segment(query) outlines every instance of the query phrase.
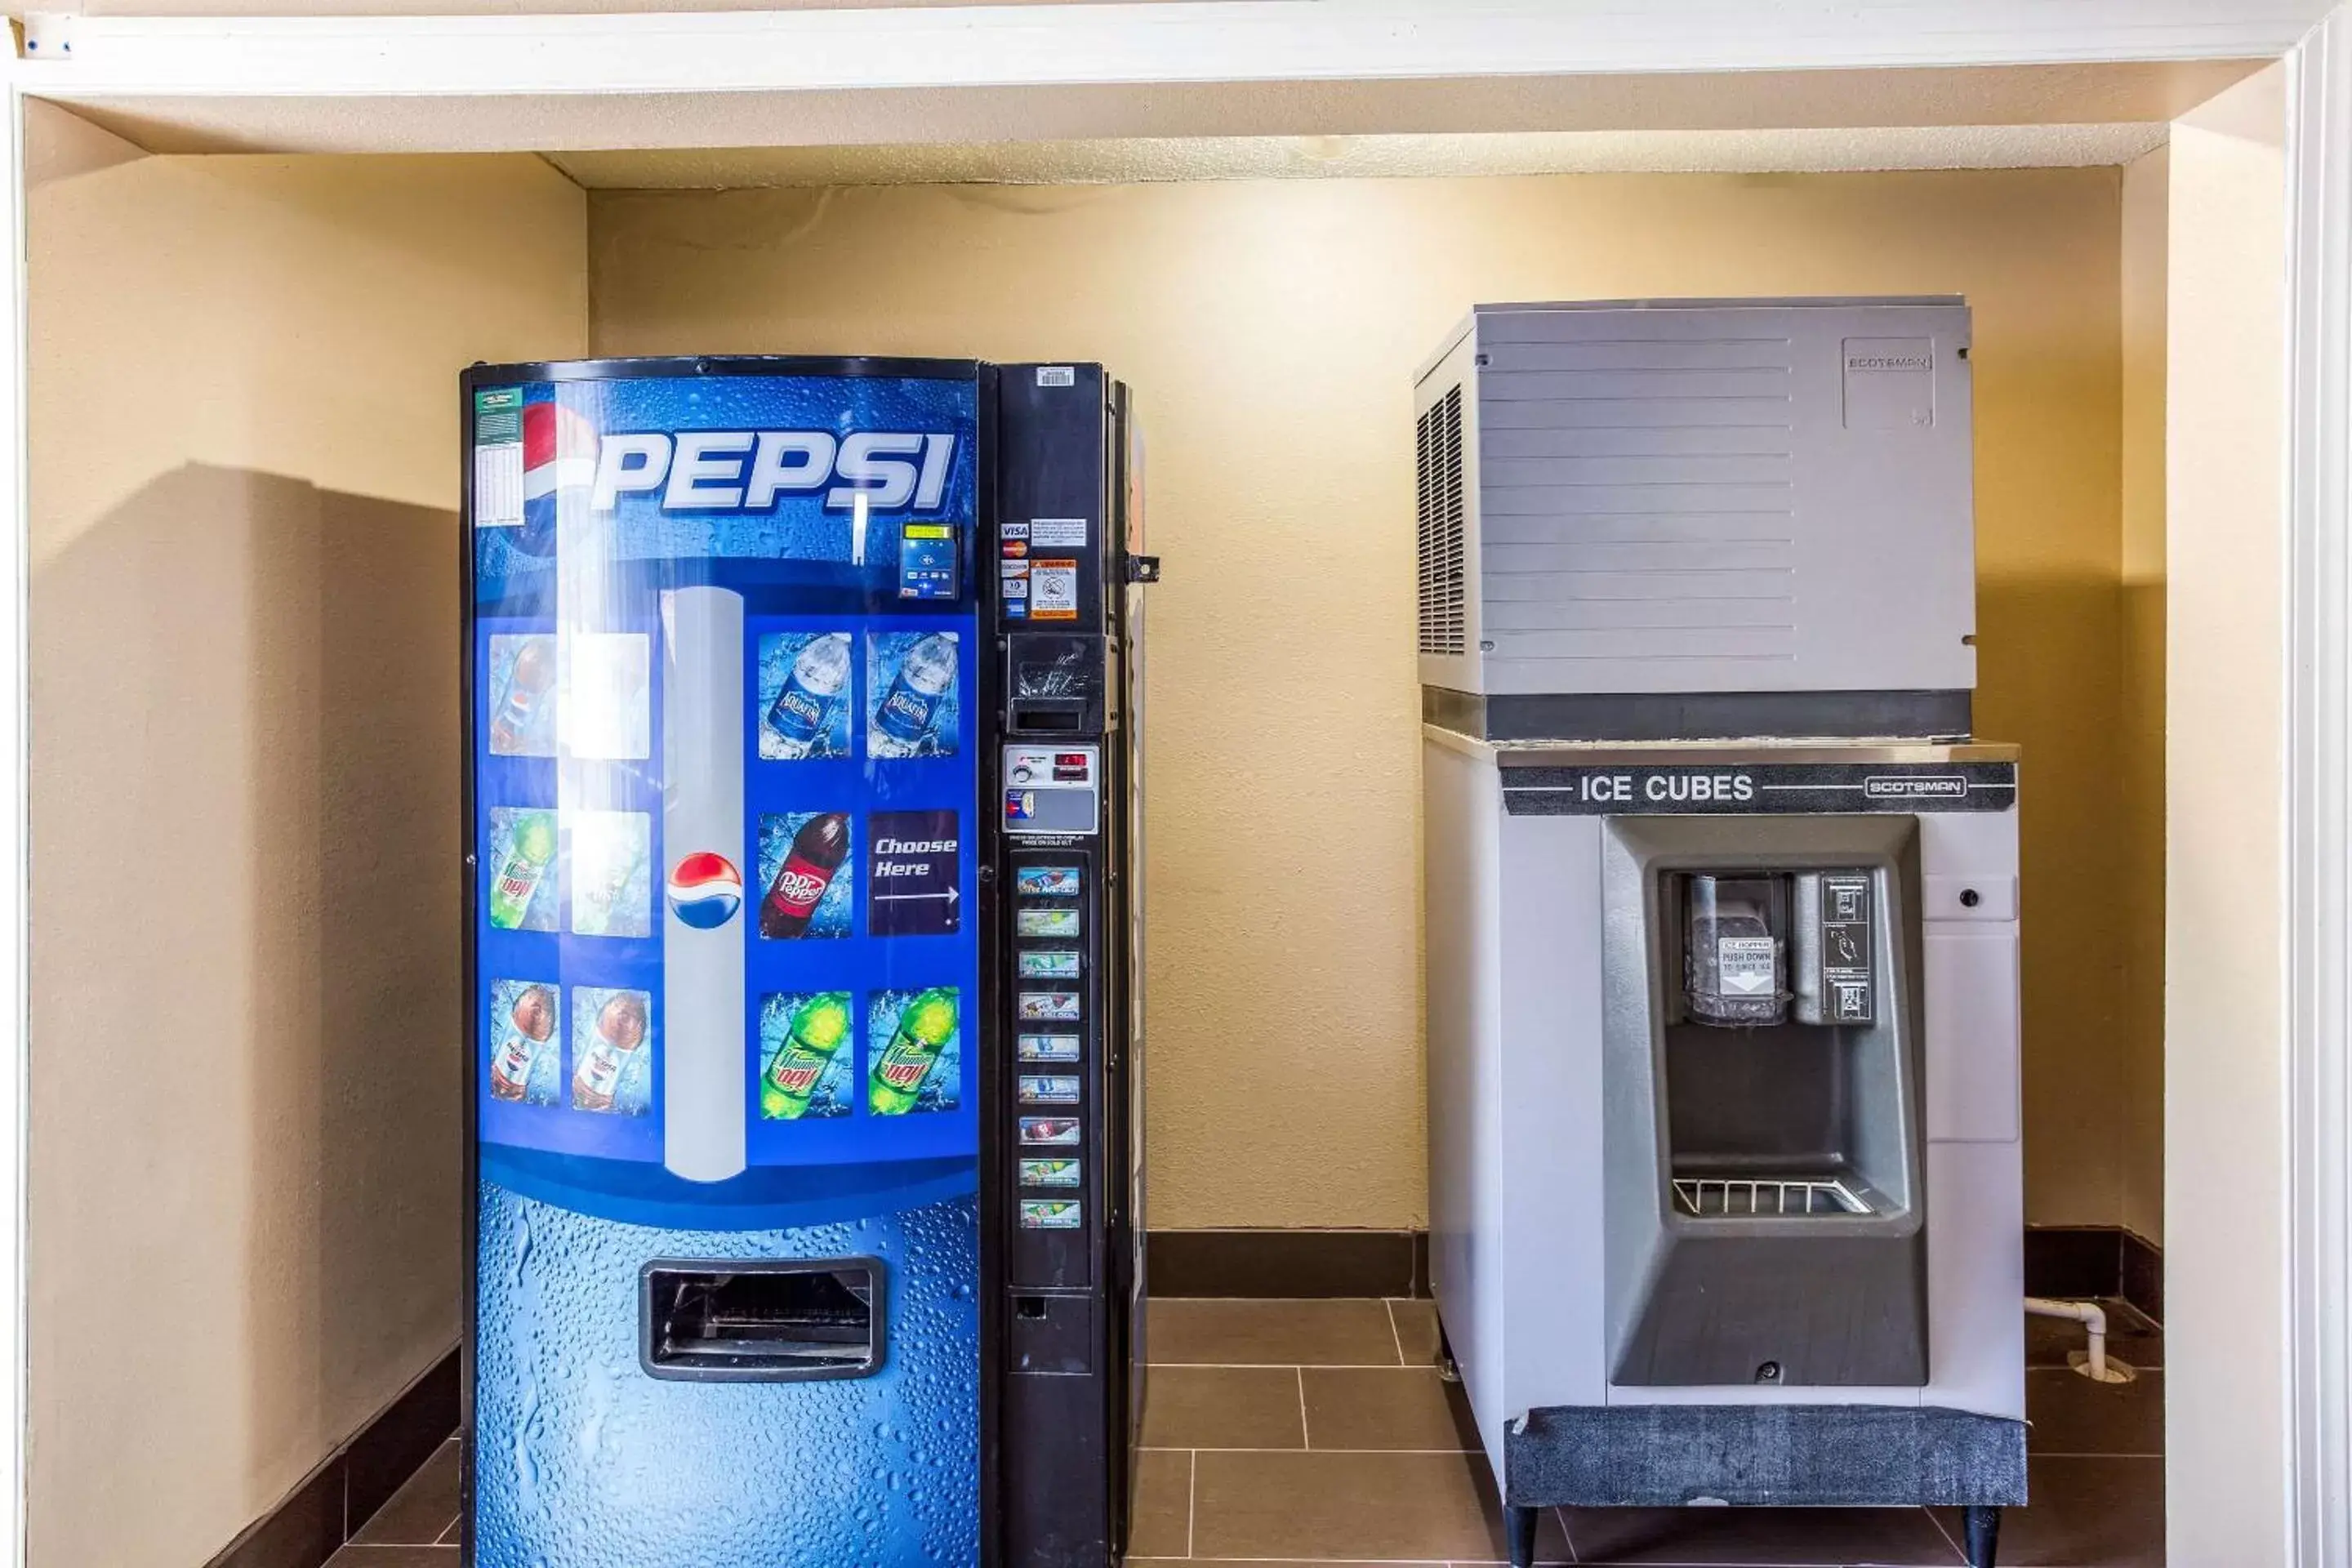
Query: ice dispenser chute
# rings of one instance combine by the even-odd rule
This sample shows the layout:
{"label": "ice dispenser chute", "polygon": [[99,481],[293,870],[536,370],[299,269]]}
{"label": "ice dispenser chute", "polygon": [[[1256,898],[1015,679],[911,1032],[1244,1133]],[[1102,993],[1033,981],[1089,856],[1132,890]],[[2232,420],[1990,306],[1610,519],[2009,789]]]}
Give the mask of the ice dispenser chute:
{"label": "ice dispenser chute", "polygon": [[1616,922],[1608,946],[1606,1068],[1612,1103],[1647,1110],[1631,1122],[1652,1131],[1612,1143],[1609,1200],[1615,1382],[1630,1385],[1694,1385],[1771,1381],[1832,1385],[1916,1385],[1927,1381],[1917,1027],[1916,827],[1909,816],[1616,818],[1607,824],[1608,875],[1636,919]]}
{"label": "ice dispenser chute", "polygon": [[1684,911],[1683,1002],[1688,1017],[1704,1024],[1752,1026],[1781,1023],[1787,1017],[1789,995],[1785,985],[1788,897],[1784,877],[1689,872],[1675,877]]}

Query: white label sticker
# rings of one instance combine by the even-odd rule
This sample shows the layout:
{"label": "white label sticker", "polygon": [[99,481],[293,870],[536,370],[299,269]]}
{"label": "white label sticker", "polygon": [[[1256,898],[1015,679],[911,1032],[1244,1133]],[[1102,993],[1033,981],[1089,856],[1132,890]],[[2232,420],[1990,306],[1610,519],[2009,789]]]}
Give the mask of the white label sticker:
{"label": "white label sticker", "polygon": [[520,527],[523,521],[523,446],[518,442],[477,447],[475,457],[474,514],[478,527]]}
{"label": "white label sticker", "polygon": [[1035,384],[1041,387],[1069,387],[1075,385],[1075,369],[1071,366],[1041,366],[1036,369]]}
{"label": "white label sticker", "polygon": [[1034,545],[1083,548],[1087,539],[1087,520],[1084,518],[1042,518],[1031,520],[1029,538]]}
{"label": "white label sticker", "polygon": [[1774,939],[1768,937],[1721,937],[1717,941],[1719,989],[1727,994],[1759,995],[1770,994],[1774,981]]}

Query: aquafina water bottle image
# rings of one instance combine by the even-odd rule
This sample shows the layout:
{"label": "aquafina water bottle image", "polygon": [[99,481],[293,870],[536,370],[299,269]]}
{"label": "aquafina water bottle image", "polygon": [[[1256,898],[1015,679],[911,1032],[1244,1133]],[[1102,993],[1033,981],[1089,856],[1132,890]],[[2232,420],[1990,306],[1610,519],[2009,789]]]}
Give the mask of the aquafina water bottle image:
{"label": "aquafina water bottle image", "polygon": [[957,697],[958,642],[953,631],[927,634],[887,634],[875,637],[871,643],[869,752],[876,757],[952,756],[957,751],[958,705]]}
{"label": "aquafina water bottle image", "polygon": [[761,637],[759,668],[762,691],[772,691],[759,738],[761,756],[771,761],[848,756],[848,702],[851,670],[851,640],[848,632],[832,633],[772,635]]}

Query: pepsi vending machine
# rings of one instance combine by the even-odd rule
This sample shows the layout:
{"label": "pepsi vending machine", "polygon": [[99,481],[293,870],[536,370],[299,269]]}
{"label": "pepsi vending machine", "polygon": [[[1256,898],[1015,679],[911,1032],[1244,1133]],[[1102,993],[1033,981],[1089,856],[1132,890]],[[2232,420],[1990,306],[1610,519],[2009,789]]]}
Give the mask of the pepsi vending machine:
{"label": "pepsi vending machine", "polygon": [[1138,829],[1141,534],[1127,391],[1097,367],[915,360],[742,358],[478,366],[465,374],[468,985],[466,1552],[482,1568],[826,1568],[970,1563],[1104,1567],[1122,1547],[1141,1356]]}

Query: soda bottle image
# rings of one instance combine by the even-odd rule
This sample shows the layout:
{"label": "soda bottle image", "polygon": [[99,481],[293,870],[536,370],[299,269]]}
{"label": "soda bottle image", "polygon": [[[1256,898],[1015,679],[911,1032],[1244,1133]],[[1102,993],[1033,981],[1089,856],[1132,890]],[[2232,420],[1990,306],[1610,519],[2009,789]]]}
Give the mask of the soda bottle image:
{"label": "soda bottle image", "polygon": [[848,993],[829,991],[808,997],[793,1014],[784,1043],[768,1067],[762,1086],[762,1114],[771,1119],[798,1120],[808,1111],[816,1085],[852,1036]]}
{"label": "soda bottle image", "polygon": [[840,812],[815,815],[798,830],[761,903],[758,921],[761,936],[772,939],[799,938],[806,931],[816,909],[849,849],[848,817]]}
{"label": "soda bottle image", "polygon": [[916,754],[931,733],[943,700],[954,687],[957,672],[957,643],[950,635],[934,634],[922,638],[908,648],[875,713],[874,725],[899,754]]}
{"label": "soda bottle image", "polygon": [[535,636],[524,637],[509,668],[506,688],[490,723],[490,749],[494,754],[509,755],[530,754],[540,703],[554,684],[557,669],[552,638]]}
{"label": "soda bottle image", "polygon": [[902,1006],[891,1040],[875,1060],[871,1068],[868,1098],[870,1110],[877,1115],[901,1115],[914,1108],[921,1089],[958,1029],[958,994],[953,987],[935,987],[918,994]]}
{"label": "soda bottle image", "polygon": [[550,987],[543,985],[526,986],[510,1011],[511,1028],[494,1058],[491,1076],[492,1097],[504,1100],[520,1100],[526,1097],[539,1051],[554,1033],[557,1018],[556,1000]]}
{"label": "soda bottle image", "polygon": [[644,897],[632,907],[623,901],[649,858],[650,824],[641,814],[589,812],[575,816],[573,826],[573,930],[576,934],[625,936],[650,934],[650,910]]}
{"label": "soda bottle image", "polygon": [[813,637],[793,660],[780,693],[768,710],[767,722],[781,742],[780,756],[786,761],[804,757],[824,743],[835,713],[848,690],[851,668],[849,634],[838,633]]}
{"label": "soda bottle image", "polygon": [[517,813],[511,821],[506,844],[493,866],[488,913],[492,927],[503,930],[521,930],[541,883],[555,856],[558,844],[554,812],[540,810]]}
{"label": "soda bottle image", "polygon": [[646,1004],[637,993],[623,992],[609,997],[599,1013],[594,1026],[596,1039],[579,1063],[572,1083],[572,1104],[580,1110],[609,1112],[614,1107],[620,1080],[635,1052],[643,1045],[647,1026]]}

